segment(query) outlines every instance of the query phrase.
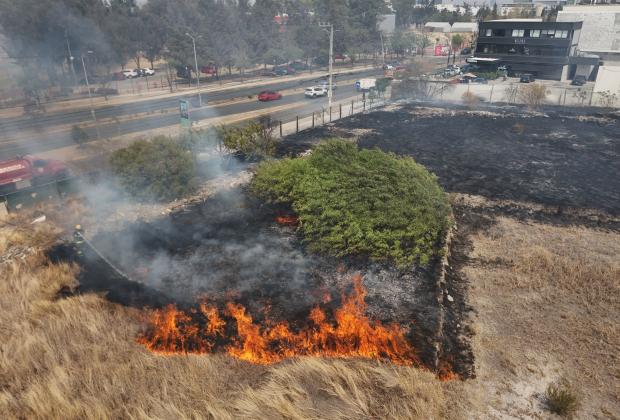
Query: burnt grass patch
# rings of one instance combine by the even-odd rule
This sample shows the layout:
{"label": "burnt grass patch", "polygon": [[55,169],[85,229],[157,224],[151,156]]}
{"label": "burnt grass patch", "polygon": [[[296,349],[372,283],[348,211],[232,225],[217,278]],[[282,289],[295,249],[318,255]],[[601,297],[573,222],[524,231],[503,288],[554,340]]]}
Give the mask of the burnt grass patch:
{"label": "burnt grass patch", "polygon": [[[408,339],[416,349],[420,360],[429,368],[436,369],[439,365],[454,369],[449,362],[441,362],[440,332],[444,316],[438,302],[441,295],[437,281],[441,265],[439,256],[413,270],[400,270],[392,266],[353,258],[339,259],[308,253],[294,227],[277,223],[276,217],[292,214],[288,208],[264,204],[240,187],[214,196],[157,220],[133,224],[121,231],[98,234],[90,241],[101,255],[87,245],[79,246],[81,254],[76,254],[75,245],[67,244],[52,251],[56,259],[73,259],[81,265],[79,292],[103,292],[109,300],[125,305],[159,308],[171,303],[182,309],[192,311],[205,296],[209,303],[223,308],[227,302],[241,303],[257,322],[268,319],[302,326],[313,306],[322,306],[328,313],[340,306],[343,293],[350,294],[353,275],[361,273],[366,291],[367,315],[372,319],[386,324],[394,322],[408,329]],[[125,276],[101,260],[103,256]]]}
{"label": "burnt grass patch", "polygon": [[278,151],[284,155],[302,152],[324,138],[341,137],[355,139],[361,148],[374,148],[412,157],[438,176],[440,184],[449,192],[480,195],[488,198],[531,202],[558,207],[560,212],[565,207],[598,209],[616,216],[620,213],[620,122],[616,113],[586,112],[582,109],[552,109],[537,113],[528,113],[512,109],[489,108],[484,111],[470,111],[459,108],[439,108],[410,104],[396,108],[355,115],[315,130],[309,130],[287,138]]}

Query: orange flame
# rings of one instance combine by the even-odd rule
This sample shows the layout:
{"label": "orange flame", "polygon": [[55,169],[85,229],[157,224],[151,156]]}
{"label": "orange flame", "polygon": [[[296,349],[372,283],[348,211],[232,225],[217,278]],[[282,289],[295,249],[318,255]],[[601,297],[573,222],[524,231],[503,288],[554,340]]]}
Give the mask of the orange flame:
{"label": "orange flame", "polygon": [[299,221],[298,217],[289,215],[286,215],[282,216],[278,216],[274,219],[278,224],[290,226],[294,226],[298,225]]}
{"label": "orange flame", "polygon": [[353,290],[348,296],[343,293],[341,306],[335,310],[331,322],[324,309],[317,306],[310,311],[304,327],[295,332],[286,321],[277,322],[267,319],[261,324],[255,322],[244,306],[234,303],[227,303],[224,314],[230,321],[225,321],[216,307],[203,303],[198,311],[187,313],[172,306],[153,311],[149,318],[147,332],[136,340],[152,351],[163,353],[209,353],[222,349],[231,356],[258,364],[269,364],[291,357],[305,355],[337,357],[360,357],[372,359],[386,359],[402,365],[421,365],[415,351],[405,337],[406,331],[397,324],[382,325],[369,319],[366,314],[365,291],[361,277],[358,273],[353,278]]}

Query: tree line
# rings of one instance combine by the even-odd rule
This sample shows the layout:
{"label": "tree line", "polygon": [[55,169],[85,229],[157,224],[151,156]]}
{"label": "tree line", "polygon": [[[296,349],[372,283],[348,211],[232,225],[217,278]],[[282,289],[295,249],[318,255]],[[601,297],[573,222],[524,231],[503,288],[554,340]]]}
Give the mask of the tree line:
{"label": "tree line", "polygon": [[38,75],[43,75],[46,83],[57,86],[70,78],[73,71],[80,73],[82,56],[93,66],[110,70],[125,67],[132,59],[141,67],[145,58],[151,65],[161,58],[180,65],[194,64],[192,42],[187,33],[196,38],[196,48],[200,66],[209,64],[219,68],[242,70],[257,64],[276,64],[294,60],[306,60],[327,55],[329,36],[319,23],[332,23],[335,28],[335,52],[342,54],[368,53],[380,50],[380,38],[377,27],[381,15],[387,12],[384,0],[254,0],[149,0],[140,6],[134,0],[0,0],[0,42],[9,57],[16,61],[24,70],[24,78],[35,84]]}

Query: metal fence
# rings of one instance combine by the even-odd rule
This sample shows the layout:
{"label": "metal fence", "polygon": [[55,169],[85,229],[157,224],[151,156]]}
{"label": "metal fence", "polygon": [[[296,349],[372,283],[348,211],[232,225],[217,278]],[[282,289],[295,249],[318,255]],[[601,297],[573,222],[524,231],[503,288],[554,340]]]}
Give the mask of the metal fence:
{"label": "metal fence", "polygon": [[[445,88],[437,91],[436,99],[457,102],[462,102],[466,93],[474,95],[481,101],[489,103],[527,104],[527,100],[523,96],[524,91],[532,84],[524,84],[516,82],[512,83],[466,84],[458,84],[442,81],[434,81],[430,83],[444,84]],[[583,87],[573,86],[546,86],[546,94],[543,104],[566,106],[620,107],[620,95],[609,92],[594,92],[592,86]]]}
{"label": "metal fence", "polygon": [[276,136],[281,137],[298,133],[302,131],[314,128],[357,114],[376,109],[385,105],[387,101],[385,97],[390,96],[386,94],[384,97],[376,97],[359,100],[347,100],[334,102],[331,107],[321,107],[311,112],[298,114],[294,111],[280,113],[275,116],[267,114],[257,119],[264,118],[271,121],[271,126]]}

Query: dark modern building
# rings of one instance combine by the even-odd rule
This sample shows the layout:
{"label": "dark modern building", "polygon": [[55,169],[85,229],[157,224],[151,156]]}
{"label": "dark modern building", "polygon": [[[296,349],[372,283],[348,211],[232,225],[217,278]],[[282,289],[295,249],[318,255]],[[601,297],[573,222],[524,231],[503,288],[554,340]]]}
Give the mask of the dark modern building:
{"label": "dark modern building", "polygon": [[468,58],[467,61],[490,69],[505,65],[510,75],[517,75],[529,72],[539,79],[566,80],[574,77],[578,65],[598,65],[598,57],[591,57],[579,56],[577,49],[582,26],[582,22],[544,22],[533,19],[508,19],[480,22],[479,31],[474,57]]}

